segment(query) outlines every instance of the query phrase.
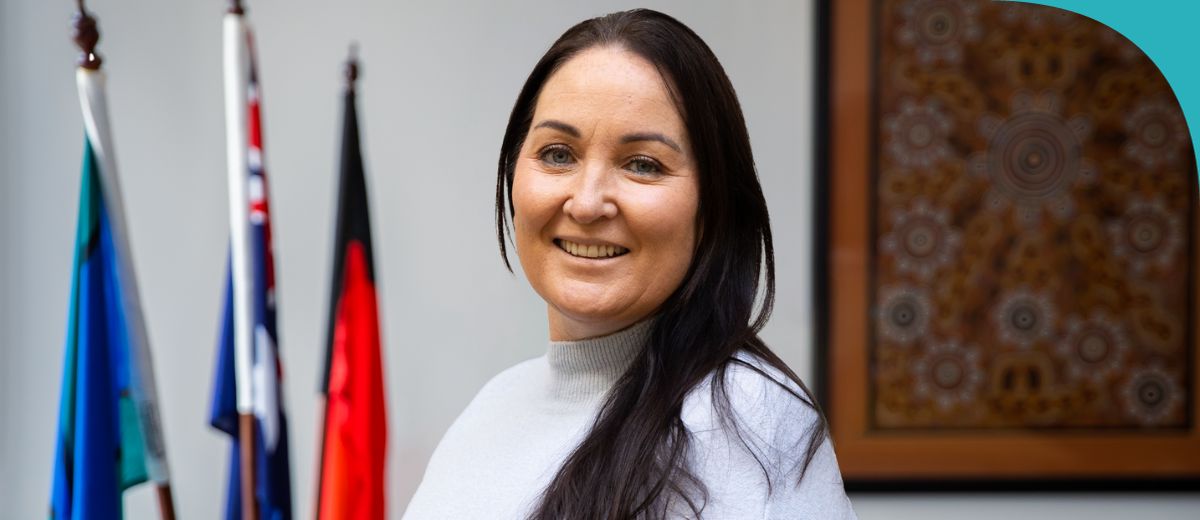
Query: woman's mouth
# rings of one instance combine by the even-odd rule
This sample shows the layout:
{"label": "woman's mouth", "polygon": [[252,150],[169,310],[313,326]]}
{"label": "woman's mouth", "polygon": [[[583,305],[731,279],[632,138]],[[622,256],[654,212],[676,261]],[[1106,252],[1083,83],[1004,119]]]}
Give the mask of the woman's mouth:
{"label": "woman's mouth", "polygon": [[630,251],[622,246],[610,245],[588,245],[580,244],[563,239],[554,239],[554,243],[562,250],[573,256],[585,258],[597,259],[610,258],[624,255]]}

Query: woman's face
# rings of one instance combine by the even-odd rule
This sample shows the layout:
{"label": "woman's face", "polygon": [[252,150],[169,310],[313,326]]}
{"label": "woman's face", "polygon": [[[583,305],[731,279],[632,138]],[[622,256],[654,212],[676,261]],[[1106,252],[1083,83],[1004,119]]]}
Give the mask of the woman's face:
{"label": "woman's face", "polygon": [[533,288],[548,304],[551,340],[570,340],[597,336],[620,330],[652,314],[682,282],[694,252],[699,194],[696,167],[684,123],[660,74],[650,62],[618,46],[590,48],[565,63],[545,82],[536,105],[530,129],[517,159],[512,190],[515,236],[519,260]]}

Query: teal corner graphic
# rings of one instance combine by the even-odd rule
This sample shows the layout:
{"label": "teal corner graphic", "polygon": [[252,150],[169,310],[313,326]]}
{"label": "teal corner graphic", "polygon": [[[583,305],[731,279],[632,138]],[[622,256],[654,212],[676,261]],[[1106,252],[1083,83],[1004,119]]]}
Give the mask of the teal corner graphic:
{"label": "teal corner graphic", "polygon": [[1152,0],[1144,2],[1125,0],[1016,0],[1068,10],[1088,17],[1111,28],[1138,46],[1159,69],[1172,89],[1183,111],[1195,153],[1200,155],[1200,98],[1200,61],[1196,57],[1195,50],[1200,44],[1200,0]]}

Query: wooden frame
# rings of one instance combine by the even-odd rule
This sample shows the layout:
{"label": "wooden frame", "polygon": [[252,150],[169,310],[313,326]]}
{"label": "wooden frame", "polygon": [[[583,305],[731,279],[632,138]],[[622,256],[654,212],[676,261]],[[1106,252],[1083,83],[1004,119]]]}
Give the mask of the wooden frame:
{"label": "wooden frame", "polygon": [[[874,227],[872,173],[877,166],[877,111],[874,91],[878,3],[870,0],[818,1],[818,77],[829,81],[818,88],[817,139],[817,227],[816,284],[818,317],[817,390],[831,424],[832,436],[847,487],[852,490],[907,489],[1083,489],[1090,488],[1153,489],[1200,489],[1200,399],[1197,394],[1200,365],[1194,330],[1200,323],[1195,279],[1191,280],[1190,389],[1189,428],[1153,434],[1136,430],[994,431],[983,432],[958,430],[882,431],[872,428],[869,410],[869,358]],[[1199,254],[1190,250],[1194,272],[1200,272]],[[1200,243],[1200,225],[1193,225],[1192,244]]]}

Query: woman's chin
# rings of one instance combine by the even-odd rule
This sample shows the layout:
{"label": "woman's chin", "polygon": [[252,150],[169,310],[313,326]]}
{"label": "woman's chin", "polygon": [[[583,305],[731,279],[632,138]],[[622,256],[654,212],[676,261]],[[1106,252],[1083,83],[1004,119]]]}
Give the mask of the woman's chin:
{"label": "woman's chin", "polygon": [[573,297],[551,302],[551,309],[563,323],[573,329],[592,331],[588,336],[600,335],[622,329],[636,321],[640,318],[635,311],[628,303],[616,301],[602,301]]}
{"label": "woman's chin", "polygon": [[568,301],[553,305],[563,317],[575,322],[588,323],[593,323],[611,321],[619,318],[622,313],[622,309],[618,306],[596,302],[572,302]]}

